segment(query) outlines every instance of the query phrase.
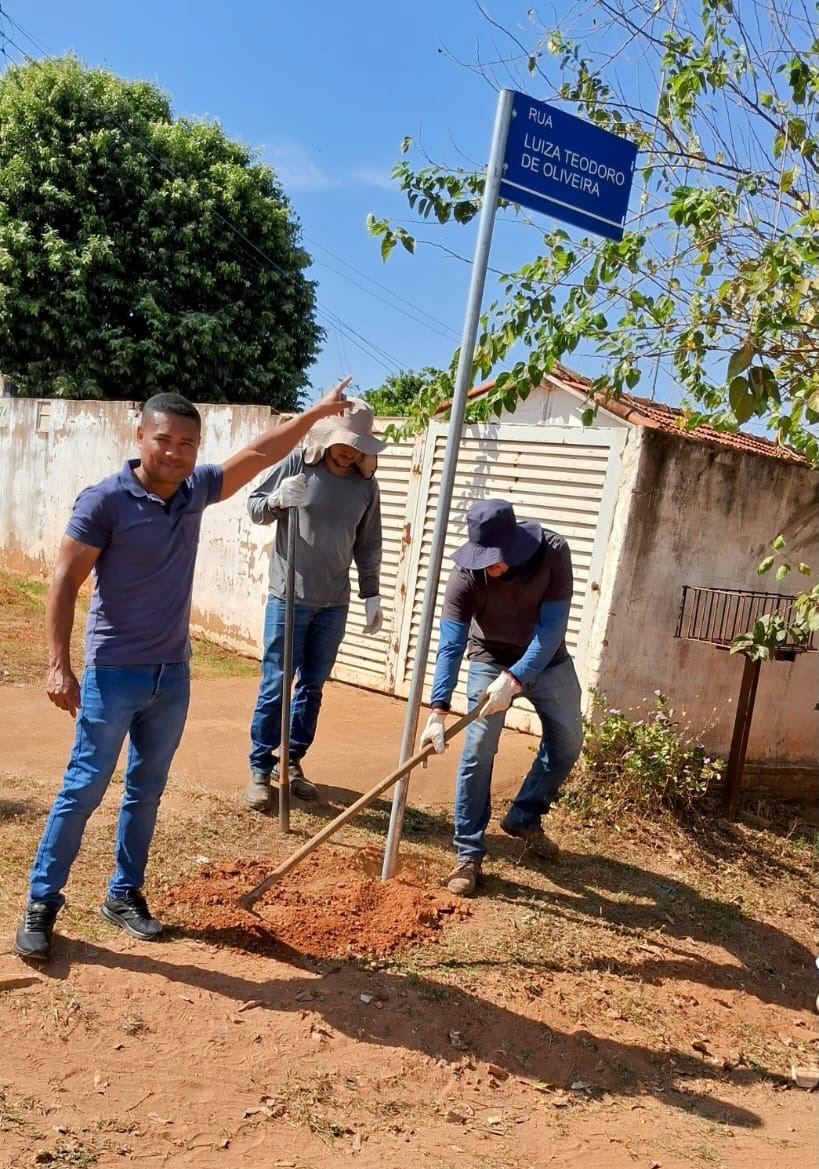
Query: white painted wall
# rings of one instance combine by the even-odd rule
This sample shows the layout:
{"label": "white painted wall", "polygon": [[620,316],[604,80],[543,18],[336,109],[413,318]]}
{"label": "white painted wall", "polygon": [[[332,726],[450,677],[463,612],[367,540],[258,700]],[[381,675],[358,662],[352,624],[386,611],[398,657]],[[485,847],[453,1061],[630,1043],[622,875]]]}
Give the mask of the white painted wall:
{"label": "white painted wall", "polygon": [[[744,659],[702,643],[674,638],[683,585],[789,592],[787,585],[776,585],[772,576],[758,577],[756,567],[779,532],[785,534],[793,558],[819,567],[819,476],[813,470],[644,428],[634,430],[621,464],[620,494],[612,529],[612,553],[605,566],[586,677],[620,709],[636,708],[660,688],[696,733],[713,723],[704,740],[714,751],[728,752]],[[813,709],[819,695],[819,654],[806,654],[793,663],[777,662],[762,665],[748,749],[748,759],[770,766],[801,763],[816,768],[819,715]],[[798,591],[805,578],[796,577],[793,591]]]}
{"label": "white painted wall", "polygon": [[[819,475],[806,468],[624,423],[601,410],[597,426],[618,429],[619,469],[603,496],[617,495],[598,534],[585,588],[581,672],[587,685],[606,693],[618,707],[636,706],[656,688],[663,689],[696,729],[715,721],[707,740],[716,752],[728,751],[742,662],[720,650],[674,639],[682,584],[771,589],[754,571],[775,535],[785,532],[794,556],[819,566]],[[116,471],[134,451],[138,411],[133,404],[0,398],[0,564],[49,577],[75,496],[82,487]],[[194,592],[193,623],[232,648],[259,655],[271,530],[250,524],[246,509],[248,489],[205,514]],[[763,665],[749,748],[749,760],[772,765],[801,763],[815,772],[819,718],[815,712],[819,655],[809,655],[792,664]],[[203,406],[202,462],[221,462],[276,421],[261,407]],[[579,418],[577,396],[559,390],[533,393],[523,408],[503,423],[536,423],[551,431],[558,419],[573,430]],[[387,538],[400,544],[406,534],[396,521]]]}
{"label": "white painted wall", "polygon": [[[50,576],[75,496],[84,487],[118,471],[127,458],[136,456],[136,432],[140,409],[134,403],[0,398],[0,543],[4,564]],[[272,530],[251,525],[245,505],[249,488],[206,512],[195,580],[193,626],[207,628],[225,644],[252,654],[260,645],[267,576],[266,549]],[[276,422],[276,416],[263,407],[199,406],[203,419],[203,438],[199,462],[221,462]]]}
{"label": "white painted wall", "polygon": [[82,488],[116,471],[133,448],[125,443],[123,435],[135,434],[137,414],[131,403],[71,402],[60,400],[0,399],[0,545],[8,562],[50,574],[74,499]]}

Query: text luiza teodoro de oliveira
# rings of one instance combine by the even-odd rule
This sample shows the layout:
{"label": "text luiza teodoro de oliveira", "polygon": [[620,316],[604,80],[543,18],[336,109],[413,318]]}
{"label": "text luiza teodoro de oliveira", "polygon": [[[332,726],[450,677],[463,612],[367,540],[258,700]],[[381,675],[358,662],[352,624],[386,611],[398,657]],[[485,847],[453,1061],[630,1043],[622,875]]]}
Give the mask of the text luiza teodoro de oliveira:
{"label": "text luiza teodoro de oliveira", "polygon": [[552,141],[548,135],[552,128],[552,115],[546,111],[531,106],[528,111],[528,123],[524,136],[521,157],[521,168],[595,197],[601,197],[601,183],[609,183],[616,187],[626,187],[630,177],[624,172]]}

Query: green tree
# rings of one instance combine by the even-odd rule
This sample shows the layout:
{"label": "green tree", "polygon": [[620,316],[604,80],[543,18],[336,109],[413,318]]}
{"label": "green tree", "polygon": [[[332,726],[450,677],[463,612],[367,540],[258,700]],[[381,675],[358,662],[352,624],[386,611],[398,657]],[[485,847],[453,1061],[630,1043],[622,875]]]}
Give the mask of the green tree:
{"label": "green tree", "polygon": [[[556,364],[580,349],[595,358],[595,392],[617,396],[650,375],[662,399],[664,386],[681,387],[689,405],[689,420],[728,429],[762,418],[777,438],[819,461],[816,426],[819,416],[819,7],[806,0],[680,0],[672,6],[650,0],[599,0],[594,12],[570,6],[560,28],[507,33],[508,52],[492,54],[505,75],[485,73],[491,83],[521,90],[532,84],[536,95],[639,144],[632,219],[622,242],[572,238],[563,228],[533,224],[532,260],[502,280],[502,295],[482,317],[473,377],[487,378],[519,344],[527,357],[499,375],[495,390],[479,406],[485,415],[512,406]],[[395,167],[395,176],[419,220],[468,223],[479,210],[484,175],[432,166],[416,169],[405,159]],[[406,228],[370,216],[369,225],[387,256],[398,243],[413,252],[416,239]],[[508,213],[528,219],[528,214],[513,206]]]}
{"label": "green tree", "polygon": [[199,401],[267,404],[282,410],[295,409],[323,333],[315,322],[315,288],[303,273],[311,259],[299,245],[299,226],[272,169],[257,162],[253,151],[228,139],[218,124],[173,117],[167,96],[146,82],[129,83],[104,70],[86,70],[78,59],[68,56],[10,68],[0,78],[0,370],[15,381],[20,395],[143,400],[155,392],[173,389]]}
{"label": "green tree", "polygon": [[381,386],[365,392],[363,396],[379,417],[402,417],[410,415],[414,409],[423,408],[424,404],[440,400],[442,391],[451,390],[451,383],[445,374],[434,368],[428,366],[419,371],[405,370],[396,375],[389,375]]}

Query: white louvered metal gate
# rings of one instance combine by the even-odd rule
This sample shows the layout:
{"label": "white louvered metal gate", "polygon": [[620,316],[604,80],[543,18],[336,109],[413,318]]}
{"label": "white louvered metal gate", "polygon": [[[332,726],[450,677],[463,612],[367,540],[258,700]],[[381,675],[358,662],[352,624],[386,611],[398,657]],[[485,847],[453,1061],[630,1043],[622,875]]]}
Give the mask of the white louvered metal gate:
{"label": "white louvered metal gate", "polygon": [[[582,678],[582,654],[597,595],[589,585],[599,579],[611,520],[624,430],[501,424],[465,427],[460,449],[423,694],[428,698],[438,641],[438,620],[443,593],[452,564],[450,553],[466,539],[466,511],[479,498],[500,497],[512,501],[519,520],[535,520],[567,537],[573,557],[575,588],[567,639]],[[384,570],[382,577],[386,630],[376,639],[360,636],[364,607],[356,599],[334,676],[404,697],[409,693],[448,432],[446,423],[435,423],[413,444],[393,445],[380,457],[378,475],[381,490],[384,531]],[[538,728],[528,703],[517,703],[508,717],[507,724],[537,734]],[[465,710],[465,667],[452,701],[454,711]]]}

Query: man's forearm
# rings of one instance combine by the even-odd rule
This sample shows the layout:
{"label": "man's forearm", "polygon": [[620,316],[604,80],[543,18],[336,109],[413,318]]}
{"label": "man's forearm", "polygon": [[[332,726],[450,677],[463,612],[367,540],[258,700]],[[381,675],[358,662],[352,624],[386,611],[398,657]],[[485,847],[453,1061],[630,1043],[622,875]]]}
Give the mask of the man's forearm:
{"label": "man's forearm", "polygon": [[257,456],[260,470],[283,460],[300,440],[306,435],[314,424],[327,415],[319,409],[318,404],[291,418],[269,429],[246,447],[244,453]]}
{"label": "man's forearm", "polygon": [[570,610],[570,600],[555,602],[546,602],[542,604],[538,623],[531,642],[519,660],[509,668],[508,672],[521,684],[526,683],[548,666],[566,635]]}
{"label": "man's forearm", "polygon": [[468,636],[468,623],[442,619],[440,623],[440,635],[430,700],[430,704],[433,709],[445,712],[449,710],[452,693],[455,687]]}
{"label": "man's forearm", "polygon": [[320,401],[303,412],[287,421],[267,430],[258,438],[227,459],[222,466],[223,478],[221,499],[225,500],[252,481],[260,472],[283,460],[316,423],[323,418],[342,414],[349,404],[343,393],[350,380],[349,376],[324,395]]}
{"label": "man's forearm", "polygon": [[75,619],[77,592],[67,580],[55,580],[49,591],[46,608],[46,627],[49,655],[49,667],[67,672],[71,671],[70,652],[71,636]]}

